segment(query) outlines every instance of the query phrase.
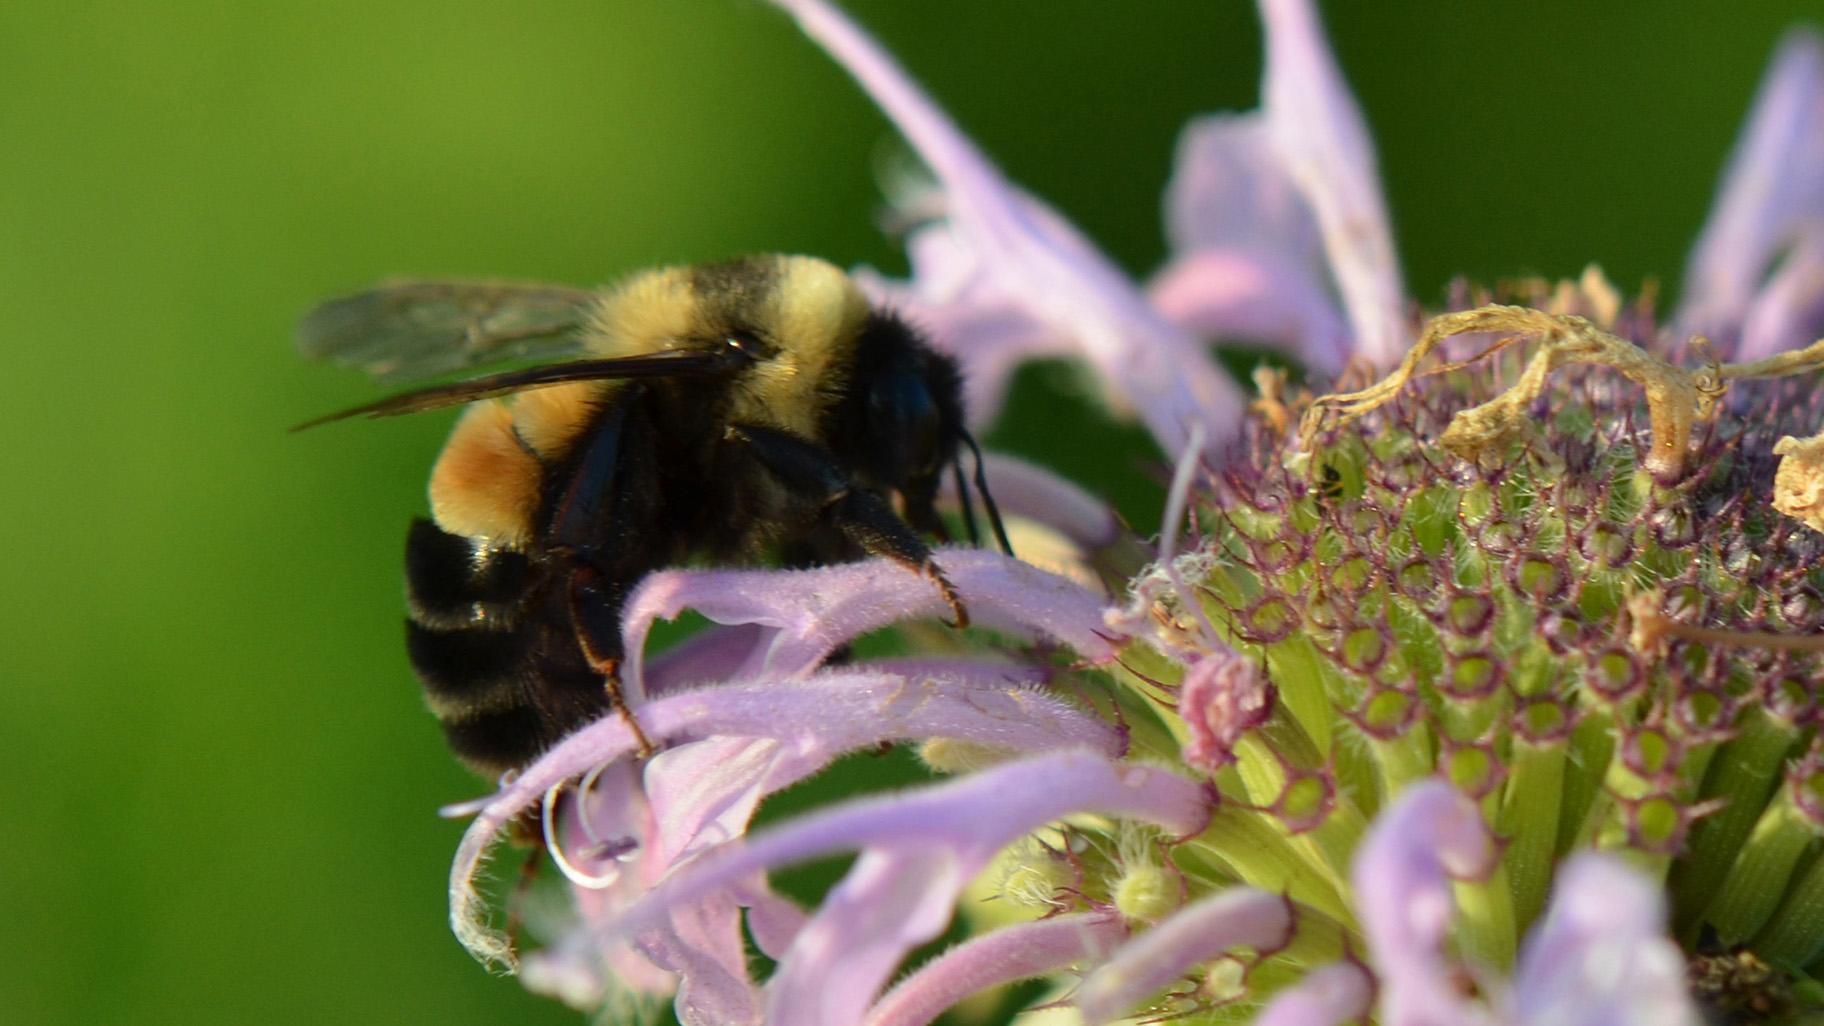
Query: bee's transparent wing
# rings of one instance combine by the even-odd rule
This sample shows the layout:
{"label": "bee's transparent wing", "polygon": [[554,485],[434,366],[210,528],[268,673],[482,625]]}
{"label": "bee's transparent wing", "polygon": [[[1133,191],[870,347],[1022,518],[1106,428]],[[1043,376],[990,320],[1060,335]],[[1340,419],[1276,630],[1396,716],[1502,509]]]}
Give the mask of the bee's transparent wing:
{"label": "bee's transparent wing", "polygon": [[580,354],[579,329],[596,294],[583,289],[536,283],[411,280],[385,283],[370,290],[326,302],[307,315],[297,329],[297,342],[303,355],[364,371],[381,381],[392,383],[421,381],[488,364],[520,360],[553,360]]}

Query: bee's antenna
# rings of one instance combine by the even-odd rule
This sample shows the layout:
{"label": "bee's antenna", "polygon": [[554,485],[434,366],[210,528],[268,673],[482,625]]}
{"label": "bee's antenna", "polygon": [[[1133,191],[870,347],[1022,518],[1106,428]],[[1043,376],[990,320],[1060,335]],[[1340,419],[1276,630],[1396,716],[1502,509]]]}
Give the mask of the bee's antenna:
{"label": "bee's antenna", "polygon": [[975,515],[973,502],[961,461],[957,460],[951,463],[954,480],[961,509],[961,514],[967,537],[971,546],[979,546],[980,542],[979,530]]}
{"label": "bee's antenna", "polygon": [[1002,550],[1011,557],[1014,553],[997,507],[987,484],[984,460],[981,450],[971,435],[965,430],[959,429],[959,436],[973,454],[975,461],[975,470],[974,479],[981,496],[994,534]]}

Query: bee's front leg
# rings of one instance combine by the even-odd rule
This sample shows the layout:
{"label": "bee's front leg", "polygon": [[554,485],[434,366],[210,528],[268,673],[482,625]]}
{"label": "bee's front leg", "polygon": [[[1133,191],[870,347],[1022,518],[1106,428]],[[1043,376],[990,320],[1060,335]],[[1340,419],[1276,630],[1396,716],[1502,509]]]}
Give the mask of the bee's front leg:
{"label": "bee's front leg", "polygon": [[856,486],[846,468],[825,447],[790,433],[763,426],[736,424],[729,427],[731,437],[746,444],[784,490],[864,554],[893,559],[933,581],[952,613],[952,627],[967,627],[970,618],[958,592],[934,560],[930,548],[878,492]]}

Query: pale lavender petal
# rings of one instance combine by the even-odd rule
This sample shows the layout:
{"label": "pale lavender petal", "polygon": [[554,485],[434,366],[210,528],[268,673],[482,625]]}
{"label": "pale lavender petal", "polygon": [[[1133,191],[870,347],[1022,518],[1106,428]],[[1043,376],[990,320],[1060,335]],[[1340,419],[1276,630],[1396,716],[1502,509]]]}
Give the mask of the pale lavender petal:
{"label": "pale lavender petal", "polygon": [[[624,683],[631,694],[642,694],[644,643],[653,623],[692,609],[721,624],[758,624],[767,629],[744,665],[730,676],[741,678],[792,676],[808,673],[838,646],[863,633],[912,617],[948,615],[948,609],[933,581],[899,564],[879,560],[798,571],[662,571],[648,576],[628,600],[622,619],[628,657]],[[953,548],[941,551],[938,560],[977,622],[1026,637],[1044,636],[1063,642],[1094,662],[1113,658],[1114,649],[1104,633],[1102,597],[1077,584],[994,552]]]}
{"label": "pale lavender petal", "polygon": [[[1730,338],[1740,328],[1776,257],[1793,242],[1804,223],[1824,218],[1824,43],[1814,31],[1794,30],[1782,42],[1758,90],[1750,117],[1733,151],[1712,211],[1688,261],[1683,285],[1684,295],[1676,321],[1682,331]],[[1806,339],[1763,340],[1764,352],[1739,354],[1749,360]]]}
{"label": "pale lavender petal", "polygon": [[[545,947],[525,953],[519,974],[521,984],[529,991],[559,1000],[580,1011],[599,1012],[606,1006],[641,1004],[658,1009],[676,988],[676,976],[651,964],[645,957],[630,951],[617,951],[606,959],[593,930],[579,926],[569,929]],[[629,1021],[641,1021],[629,1013]]]}
{"label": "pale lavender petal", "polygon": [[1210,795],[1202,785],[1161,769],[1117,763],[1092,752],[1067,750],[1006,763],[963,777],[903,793],[862,799],[801,817],[761,834],[707,853],[648,894],[623,929],[656,915],[661,906],[714,890],[755,871],[858,848],[906,846],[914,848],[945,847],[984,859],[1030,831],[1072,812],[1094,812],[1151,822],[1181,837],[1197,832],[1208,819]]}
{"label": "pale lavender petal", "polygon": [[1384,367],[1401,360],[1409,344],[1400,268],[1378,179],[1378,163],[1369,130],[1327,45],[1319,19],[1309,0],[1258,0],[1268,43],[1262,92],[1263,107],[1274,146],[1315,215],[1329,262],[1355,335],[1357,353]]}
{"label": "pale lavender petal", "polygon": [[1819,204],[1820,225],[1798,244],[1749,305],[1736,358],[1744,361],[1760,359],[1812,341],[1824,333],[1824,204]]}
{"label": "pale lavender petal", "polygon": [[646,775],[646,790],[657,825],[656,847],[666,865],[743,834],[759,800],[819,771],[840,755],[895,739],[945,737],[1013,753],[1083,746],[1112,755],[1121,750],[1120,732],[1103,721],[1035,688],[1036,674],[1023,668],[930,660],[872,664],[869,673],[842,672],[806,681],[727,686],[696,694],[715,726],[699,721],[690,732],[709,736],[655,755]]}
{"label": "pale lavender petal", "polygon": [[673,906],[666,920],[645,931],[638,937],[638,947],[657,964],[678,973],[679,985],[674,1007],[682,1026],[740,1026],[761,1023],[761,995],[748,974],[746,945],[740,926],[740,907],[727,891],[703,895],[688,905]]}
{"label": "pale lavender petal", "polygon": [[1571,858],[1557,873],[1553,900],[1544,920],[1530,933],[1520,957],[1510,1001],[1512,1021],[1529,1026],[1697,1026],[1703,1019],[1692,1003],[1685,981],[1685,961],[1677,945],[1667,936],[1663,889],[1613,856],[1588,853]]}
{"label": "pale lavender petal", "polygon": [[1307,364],[1335,373],[1348,356],[1348,329],[1333,299],[1320,236],[1311,209],[1273,143],[1267,120],[1260,114],[1207,116],[1192,120],[1181,134],[1166,195],[1166,226],[1173,258],[1148,287],[1153,305],[1170,320],[1204,338],[1248,339],[1280,344],[1299,355]]}
{"label": "pale lavender petal", "polygon": [[1322,267],[1324,255],[1321,236],[1309,204],[1289,173],[1276,146],[1269,121],[1260,113],[1207,115],[1192,119],[1182,130],[1174,158],[1173,173],[1165,194],[1166,232],[1172,252],[1182,254],[1229,249],[1277,253],[1306,274]]}
{"label": "pale lavender petal", "polygon": [[[1121,530],[1121,522],[1112,507],[1066,479],[1038,465],[1002,453],[986,453],[984,472],[994,499],[1002,513],[1031,519],[1057,530],[1085,551],[1099,549],[1115,541]],[[942,494],[954,500],[954,483],[947,483]]]}
{"label": "pale lavender petal", "polygon": [[1367,1019],[1373,994],[1372,980],[1362,967],[1352,962],[1340,962],[1314,970],[1294,984],[1278,993],[1250,1026],[1338,1026]]}
{"label": "pale lavender petal", "polygon": [[760,887],[736,890],[740,900],[748,909],[747,925],[760,952],[776,960],[782,958],[810,917],[795,902],[774,893],[765,884],[764,874],[756,874]]}
{"label": "pale lavender petal", "polygon": [[1380,1021],[1389,1026],[1469,1026],[1490,1021],[1484,1011],[1464,998],[1453,979],[1453,966],[1443,948],[1453,914],[1452,879],[1478,877],[1492,867],[1495,849],[1475,804],[1443,781],[1431,780],[1412,785],[1378,818],[1355,856],[1351,877],[1361,921],[1380,980]]}
{"label": "pale lavender petal", "polygon": [[[798,818],[766,833],[709,852],[675,872],[626,913],[617,931],[641,931],[673,905],[689,903],[768,868],[853,849],[864,851],[856,867],[795,940],[778,970],[778,1000],[768,1007],[779,1022],[853,1022],[906,951],[941,931],[962,888],[1008,843],[1066,814],[1092,812],[1153,823],[1180,837],[1196,832],[1208,821],[1210,799],[1205,787],[1163,770],[1115,763],[1090,752],[1061,752],[997,766],[969,776],[901,794],[860,800]],[[823,996],[798,984],[812,980],[840,981],[839,993]]]}
{"label": "pale lavender petal", "polygon": [[1117,914],[1092,912],[1060,916],[1008,926],[971,939],[935,958],[889,990],[870,1011],[864,1026],[925,1026],[961,999],[991,987],[1048,974],[1081,961],[1099,959],[1126,937],[1126,930]]}
{"label": "pale lavender petal", "polygon": [[690,686],[724,681],[733,677],[762,641],[763,629],[755,624],[713,625],[671,646],[644,667],[645,692],[649,698]]}
{"label": "pale lavender petal", "polygon": [[[698,751],[751,756],[736,772],[699,776],[712,761],[663,752],[648,767],[644,791],[652,796],[651,812],[643,802],[599,803],[598,831],[629,837],[643,846],[642,859],[656,852],[672,857],[699,847],[697,830],[716,841],[740,832],[757,798],[815,772],[843,753],[895,739],[950,738],[1017,752],[1085,746],[1114,756],[1123,748],[1119,732],[1098,718],[1027,685],[1019,669],[953,663],[915,678],[889,672],[858,670],[787,681],[761,680],[668,695],[641,706],[639,716],[647,735],[660,743],[694,737],[750,739],[752,747],[732,739]],[[637,751],[636,742],[620,715],[612,714],[575,732],[489,799],[465,833],[452,866],[450,888],[452,927],[459,940],[480,960],[511,964],[504,938],[485,925],[483,904],[472,883],[493,838],[526,809],[537,806],[552,788]],[[647,881],[669,868],[670,860],[648,859]],[[608,822],[637,808],[644,817],[636,821]],[[602,786],[622,778],[624,767],[601,776]]]}
{"label": "pale lavender petal", "polygon": [[1086,1024],[1101,1024],[1126,1015],[1191,969],[1233,947],[1245,945],[1261,950],[1275,950],[1287,944],[1294,924],[1293,912],[1285,897],[1240,887],[1209,896],[1182,909],[1121,947],[1110,959],[1087,978],[1073,999]]}
{"label": "pale lavender petal", "polygon": [[953,914],[954,901],[982,864],[944,846],[923,846],[905,850],[865,850],[842,881],[827,895],[813,919],[801,933],[767,985],[769,1022],[797,1026],[846,1026],[858,1022],[880,988],[909,950],[941,933]]}
{"label": "pale lavender petal", "polygon": [[1349,354],[1348,331],[1322,278],[1278,254],[1229,248],[1205,250],[1172,261],[1153,280],[1148,289],[1154,306],[1175,323],[1205,338],[1250,340],[1278,344],[1315,369],[1333,373],[1341,369]]}
{"label": "pale lavender petal", "polygon": [[[1199,342],[1159,315],[1130,280],[1061,216],[1011,185],[898,66],[876,42],[838,10],[821,0],[775,0],[859,82],[909,141],[944,188],[944,205],[961,247],[979,255],[983,288],[1013,303],[1093,364],[1118,400],[1134,409],[1167,452],[1180,450],[1190,423],[1203,423],[1216,452],[1236,434],[1244,403],[1241,392],[1216,366]],[[967,340],[956,340],[961,355],[968,360]]]}
{"label": "pale lavender petal", "polygon": [[711,736],[664,750],[653,757],[645,775],[647,794],[653,808],[658,832],[651,840],[656,856],[667,866],[680,861],[698,850],[729,841],[743,834],[760,800],[823,767],[838,750],[822,744],[809,758],[793,759],[776,739],[740,736]]}
{"label": "pale lavender petal", "polygon": [[[761,952],[778,958],[788,947],[807,919],[800,909],[771,891],[762,874],[755,874],[748,880],[671,910],[665,920],[644,931],[636,938],[636,948],[652,963],[674,972],[677,992],[673,1008],[683,1026],[732,1026],[763,1021],[764,996],[752,980],[741,909],[748,908],[747,923]],[[594,916],[591,940],[600,945],[600,926],[610,920],[608,916]]]}

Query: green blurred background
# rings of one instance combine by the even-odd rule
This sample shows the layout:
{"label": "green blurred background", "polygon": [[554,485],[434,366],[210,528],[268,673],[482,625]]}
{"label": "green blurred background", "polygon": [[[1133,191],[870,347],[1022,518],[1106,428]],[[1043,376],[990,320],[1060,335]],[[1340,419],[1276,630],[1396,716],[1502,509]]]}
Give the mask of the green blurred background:
{"label": "green blurred background", "polygon": [[[0,6],[0,312],[11,389],[0,407],[10,542],[0,599],[0,752],[4,752],[0,1020],[19,1023],[318,1021],[575,1022],[579,1016],[479,970],[444,928],[444,872],[460,826],[435,819],[435,806],[481,790],[447,756],[417,696],[400,646],[400,541],[449,418],[437,416],[287,435],[286,424],[373,396],[363,380],[296,359],[290,325],[314,301],[391,274],[434,273],[598,282],[643,265],[785,249],[900,270],[899,251],[876,230],[875,169],[897,144],[865,98],[779,15],[755,0],[233,4],[16,0]],[[1675,280],[1723,159],[1776,35],[1815,4],[1483,3],[1332,4],[1328,24],[1378,138],[1411,290],[1430,300],[1451,274],[1573,273],[1594,258],[1630,289],[1648,274]],[[853,3],[855,9],[1014,177],[1067,213],[1136,274],[1162,258],[1157,209],[1177,129],[1194,112],[1251,106],[1259,67],[1256,21],[1242,2]],[[1140,524],[1156,516],[1141,438],[1071,414],[1067,374],[1029,373],[996,440],[1112,493]]]}

